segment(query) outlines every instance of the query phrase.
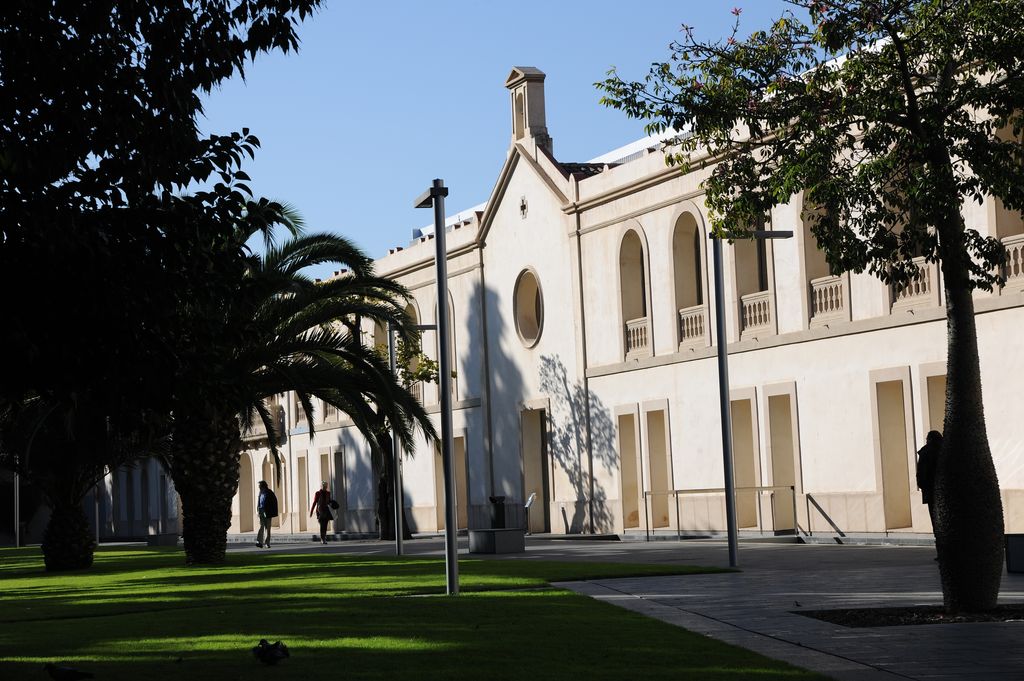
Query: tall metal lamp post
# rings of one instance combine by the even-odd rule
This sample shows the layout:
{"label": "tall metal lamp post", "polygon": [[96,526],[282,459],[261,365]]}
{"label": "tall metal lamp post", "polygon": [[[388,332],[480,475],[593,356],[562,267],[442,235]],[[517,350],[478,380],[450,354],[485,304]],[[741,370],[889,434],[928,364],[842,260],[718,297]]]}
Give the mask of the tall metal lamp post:
{"label": "tall metal lamp post", "polygon": [[444,480],[445,511],[446,591],[449,596],[459,594],[457,551],[457,523],[455,502],[451,400],[450,332],[447,288],[447,259],[445,226],[444,199],[449,193],[441,179],[434,179],[431,187],[415,200],[414,208],[434,208],[436,280],[437,294],[437,329],[439,341],[439,386],[440,392],[441,446]]}
{"label": "tall metal lamp post", "polygon": [[[735,238],[740,235],[727,232],[719,236],[714,234],[710,235],[713,245],[714,284],[716,309],[716,336],[719,377],[720,406],[725,486],[726,517],[727,523],[729,559],[729,567],[738,567],[738,532],[735,505],[735,490],[730,396],[729,391],[727,339],[725,325],[723,271],[721,238]],[[768,239],[789,238],[793,237],[793,231],[753,230],[752,234],[755,239]]]}
{"label": "tall metal lamp post", "polygon": [[[401,445],[396,429],[392,426],[391,432],[393,463],[393,485],[395,524],[395,548],[397,557],[403,554],[403,505],[402,494],[403,486],[401,472],[401,454],[400,449]],[[392,374],[397,377],[396,347],[392,323],[388,322],[387,327],[389,363]]]}

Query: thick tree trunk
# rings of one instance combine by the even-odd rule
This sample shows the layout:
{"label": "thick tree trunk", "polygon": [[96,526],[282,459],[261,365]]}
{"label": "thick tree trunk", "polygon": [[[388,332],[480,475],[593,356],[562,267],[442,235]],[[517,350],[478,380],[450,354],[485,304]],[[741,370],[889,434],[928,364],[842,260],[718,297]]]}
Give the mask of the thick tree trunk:
{"label": "thick tree trunk", "polygon": [[61,571],[86,569],[92,566],[96,546],[94,533],[90,527],[80,501],[69,503],[56,503],[52,509],[52,514],[45,530],[42,547],[46,571]]}
{"label": "thick tree trunk", "polygon": [[955,256],[943,260],[942,266],[946,295],[948,340],[947,381],[943,446],[937,467],[935,484],[937,549],[946,610],[950,612],[974,612],[990,610],[996,606],[1003,566],[1004,548],[1003,514],[997,477],[988,441],[984,416],[981,379],[973,298],[967,284],[967,273],[962,261]]}
{"label": "thick tree trunk", "polygon": [[176,422],[174,437],[174,453],[172,459],[172,477],[182,503],[183,538],[187,565],[219,564],[224,562],[226,550],[226,536],[231,523],[231,501],[237,490],[239,478],[240,438],[238,423],[234,417],[207,421],[185,417]]}

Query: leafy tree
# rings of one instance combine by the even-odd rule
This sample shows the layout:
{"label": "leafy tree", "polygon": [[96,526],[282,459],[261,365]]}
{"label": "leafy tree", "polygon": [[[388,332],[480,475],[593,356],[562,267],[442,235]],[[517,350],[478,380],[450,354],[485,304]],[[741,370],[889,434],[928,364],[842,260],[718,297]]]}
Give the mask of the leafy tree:
{"label": "leafy tree", "polygon": [[[255,417],[263,420],[274,457],[279,435],[265,400],[280,393],[294,390],[313,432],[314,396],[346,413],[371,443],[378,434],[381,418],[392,424],[404,445],[411,448],[416,425],[429,437],[435,436],[430,420],[416,399],[397,382],[386,362],[359,341],[358,320],[362,318],[393,325],[409,337],[404,309],[407,293],[400,284],[373,275],[372,262],[345,238],[326,234],[292,237],[279,246],[269,239],[265,255],[251,255],[231,298],[211,304],[202,301],[189,308],[195,334],[181,349],[183,370],[176,381],[173,437],[169,453],[164,457],[182,502],[186,561],[191,565],[223,562],[231,513],[231,501],[238,487],[242,429],[250,427]],[[341,264],[352,273],[321,282],[310,280],[302,270],[323,263]],[[260,229],[240,229],[237,239],[244,243]],[[296,231],[285,210],[280,221]]]}
{"label": "leafy tree", "polygon": [[[6,293],[4,325],[0,325],[0,404],[16,411],[30,399],[77,407],[78,428],[97,433],[108,423],[151,421],[171,409],[171,386],[179,368],[183,324],[179,316],[187,301],[225,299],[244,264],[244,251],[230,248],[239,220],[274,219],[274,206],[247,198],[241,164],[260,144],[248,131],[200,137],[195,121],[202,111],[200,95],[235,74],[243,74],[248,61],[264,51],[297,49],[296,25],[319,5],[319,0],[158,0],[142,3],[114,0],[68,3],[10,0],[0,4],[0,285]],[[182,187],[217,178],[208,192],[176,197]],[[92,456],[77,448],[85,469],[92,467]],[[52,460],[73,464],[63,455]]]}
{"label": "leafy tree", "polygon": [[834,272],[867,270],[900,287],[917,275],[916,255],[940,264],[946,297],[948,352],[944,443],[937,474],[937,542],[945,603],[949,611],[980,611],[995,607],[1001,575],[1003,518],[998,485],[985,427],[972,290],[1001,284],[1005,248],[964,221],[962,204],[995,195],[1012,212],[1024,210],[1024,152],[1020,143],[1024,105],[1024,0],[789,0],[794,7],[768,29],[740,39],[738,15],[731,37],[702,43],[687,26],[666,62],[654,64],[645,79],[631,83],[614,74],[597,86],[605,91],[604,103],[649,122],[650,131],[682,130],[672,161],[690,169],[709,168],[704,185],[714,231],[742,232],[759,223],[772,207],[802,195],[811,230]]}

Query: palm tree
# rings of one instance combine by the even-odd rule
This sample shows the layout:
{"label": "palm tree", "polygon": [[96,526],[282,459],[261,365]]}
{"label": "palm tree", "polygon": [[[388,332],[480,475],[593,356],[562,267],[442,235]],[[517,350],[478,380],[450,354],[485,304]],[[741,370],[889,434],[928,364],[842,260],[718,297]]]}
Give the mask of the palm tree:
{"label": "palm tree", "polygon": [[[312,425],[314,396],[346,413],[370,442],[375,442],[381,413],[395,429],[404,445],[411,448],[416,426],[429,438],[435,437],[431,422],[417,400],[397,382],[386,363],[371,349],[361,344],[358,329],[361,318],[392,325],[406,338],[414,333],[404,312],[408,292],[399,284],[373,275],[372,261],[348,240],[328,233],[296,237],[297,225],[285,209],[281,221],[294,234],[280,246],[267,236],[265,255],[250,254],[235,297],[216,308],[203,304],[193,310],[194,341],[181,357],[183,370],[175,391],[172,445],[165,459],[182,502],[186,562],[193,565],[223,562],[233,499],[238,484],[242,429],[250,427],[256,417],[265,424],[276,460],[278,434],[264,400],[282,392],[293,390]],[[313,281],[302,273],[307,267],[331,262],[349,269],[351,273],[322,282]]]}

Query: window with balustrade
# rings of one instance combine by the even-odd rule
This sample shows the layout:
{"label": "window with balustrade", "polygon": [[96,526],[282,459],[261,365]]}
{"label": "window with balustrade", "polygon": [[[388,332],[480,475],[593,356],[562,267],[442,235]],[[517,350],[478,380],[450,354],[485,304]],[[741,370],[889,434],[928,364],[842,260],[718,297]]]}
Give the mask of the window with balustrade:
{"label": "window with balustrade", "polygon": [[643,243],[636,230],[630,228],[621,241],[619,256],[619,288],[624,340],[625,358],[630,359],[652,355],[651,327],[648,311],[647,279]]}
{"label": "window with balustrade", "polygon": [[[405,308],[405,313],[411,325],[416,326],[420,325],[418,310],[412,302]],[[423,386],[422,382],[417,382],[409,386],[410,393],[419,401],[422,402],[423,396]],[[409,364],[407,368],[408,372],[413,373],[418,368],[419,362],[415,354],[409,360]],[[420,335],[420,347],[422,347],[422,335]],[[421,332],[417,331],[418,335]]]}
{"label": "window with balustrade", "polygon": [[[738,239],[733,242],[736,290],[739,298],[739,314],[741,338],[749,338],[774,333],[773,309],[769,287],[768,256],[768,246],[765,239]],[[765,229],[763,223],[753,229]]]}
{"label": "window with balustrade", "polygon": [[801,220],[802,251],[808,301],[809,327],[823,326],[838,321],[848,321],[850,317],[850,310],[848,278],[840,274],[832,274],[824,252],[819,248],[817,240],[811,230],[820,209],[816,209],[805,205]]}
{"label": "window with balustrade", "polygon": [[[1010,292],[1024,292],[1024,218],[1020,212],[1007,208],[999,198],[992,197],[994,212],[994,236],[1001,240],[1007,252],[1007,258],[1003,270],[1003,275],[1006,280],[1003,290]],[[997,137],[1001,142],[1022,144],[1021,136],[1015,136],[1011,128],[1007,126],[997,132]]]}
{"label": "window with balustrade", "polygon": [[703,233],[694,215],[687,212],[677,218],[673,234],[672,245],[674,287],[678,337],[680,347],[698,347],[707,345],[708,340],[707,327],[707,310],[705,302],[705,254]]}
{"label": "window with balustrade", "polygon": [[[458,355],[456,350],[457,344],[457,340],[455,330],[455,309],[452,297],[449,292],[448,302],[449,354],[450,382],[451,388],[450,392],[452,401],[457,400],[458,390],[458,372],[456,364]],[[440,361],[440,333],[435,333],[435,357]],[[438,385],[437,399],[440,400],[440,379]],[[435,304],[435,320],[437,320],[437,308]]]}

